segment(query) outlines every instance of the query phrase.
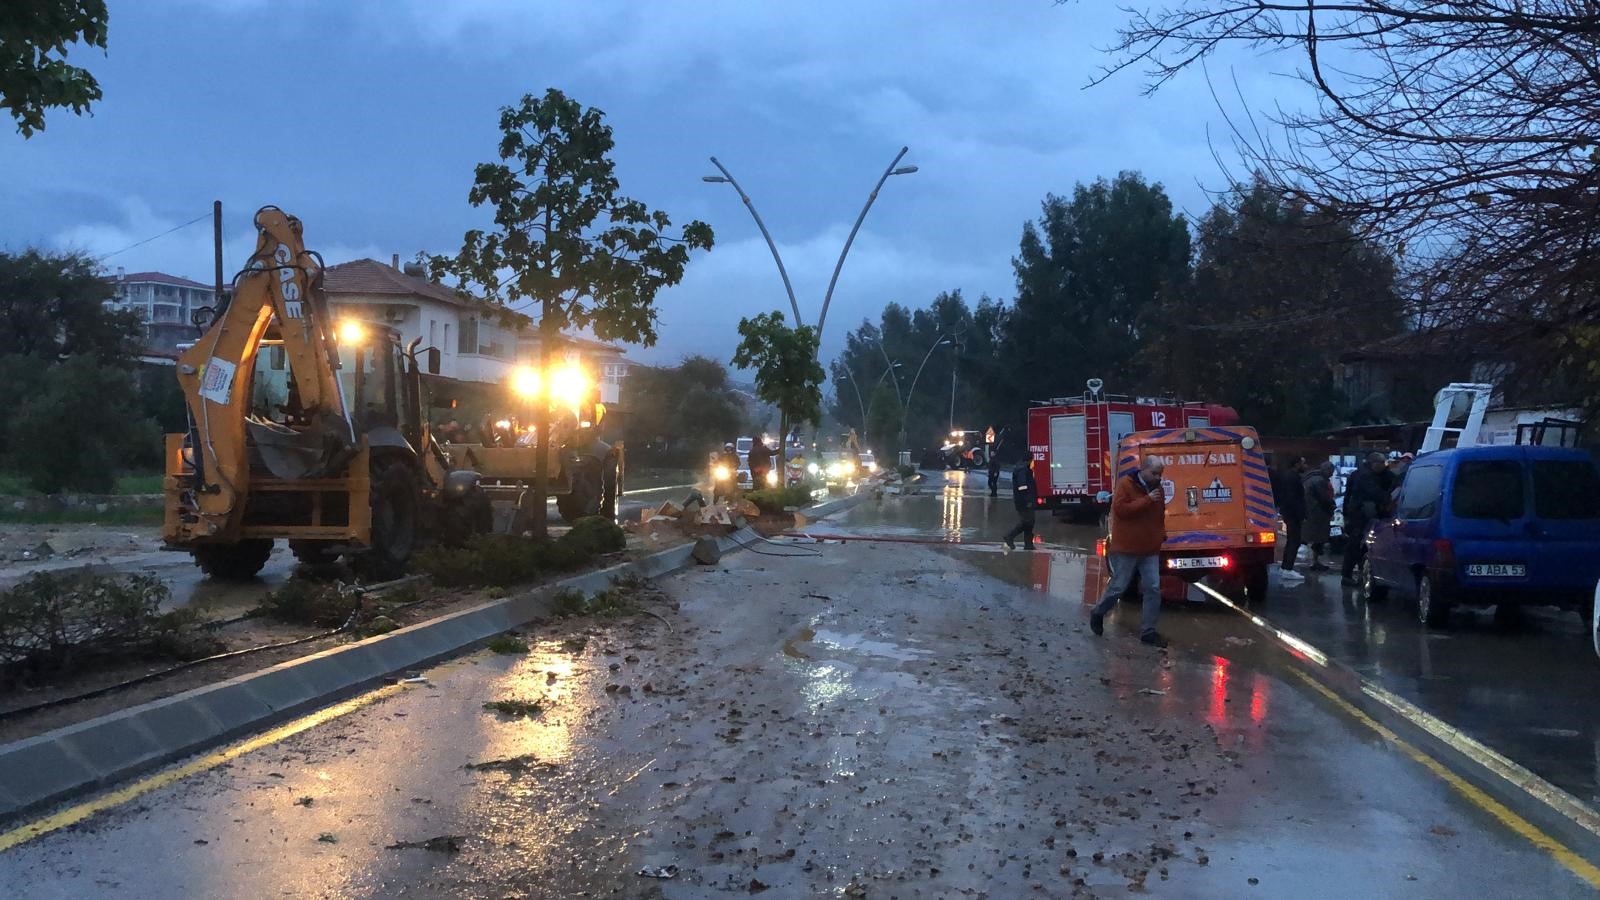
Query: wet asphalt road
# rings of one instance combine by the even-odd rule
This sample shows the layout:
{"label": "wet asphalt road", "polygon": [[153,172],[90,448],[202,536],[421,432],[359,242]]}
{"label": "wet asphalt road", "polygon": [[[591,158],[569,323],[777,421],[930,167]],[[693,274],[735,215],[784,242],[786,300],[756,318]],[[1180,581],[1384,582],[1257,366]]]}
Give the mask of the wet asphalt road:
{"label": "wet asphalt road", "polygon": [[[1340,586],[1335,557],[1333,573],[1310,573],[1303,584],[1273,584],[1267,607],[1261,611],[1274,625],[1295,634],[1412,703],[1456,727],[1587,803],[1600,805],[1600,666],[1585,619],[1554,607],[1528,607],[1514,624],[1496,624],[1491,610],[1454,610],[1447,628],[1426,630],[1417,622],[1414,604],[1403,598],[1369,602],[1359,589]],[[965,476],[962,505],[949,503],[946,490],[937,490],[940,521],[930,527],[910,506],[891,507],[857,518],[855,527],[898,536],[918,535],[978,542],[998,540],[1015,521],[1002,484],[1000,500],[988,501],[982,476]],[[1046,545],[1091,550],[1101,531],[1039,517],[1039,536]],[[1056,582],[1077,580],[1066,557],[1053,556],[1049,562],[1033,562],[1041,571],[1035,582],[1057,592]]]}
{"label": "wet asphalt road", "polygon": [[[664,582],[671,600],[647,605],[658,617],[540,628],[528,657],[477,654],[432,670],[422,683],[87,821],[0,854],[0,883],[15,897],[333,896],[616,897],[1067,897],[1071,896],[1264,897],[1483,896],[1588,897],[1588,886],[1313,692],[1232,612],[1175,607],[1162,621],[1175,646],[1165,654],[1136,643],[1136,610],[1121,608],[1098,640],[1083,627],[1085,597],[1101,577],[1097,558],[1065,549],[1007,555],[985,545],[777,542]],[[979,538],[1010,526],[1009,503],[968,496],[955,487],[858,507],[829,528],[841,532]],[[482,702],[509,697],[543,701],[543,715],[518,720],[483,710]],[[1065,546],[1093,533],[1052,527],[1045,540]],[[660,881],[635,872],[675,865],[676,877]]]}

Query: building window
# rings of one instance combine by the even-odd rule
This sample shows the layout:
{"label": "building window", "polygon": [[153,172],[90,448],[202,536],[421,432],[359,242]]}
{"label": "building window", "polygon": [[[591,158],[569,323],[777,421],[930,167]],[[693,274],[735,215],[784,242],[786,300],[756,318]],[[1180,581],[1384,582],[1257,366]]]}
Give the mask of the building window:
{"label": "building window", "polygon": [[438,346],[437,337],[437,320],[430,319],[428,327],[428,345],[430,348]]}
{"label": "building window", "polygon": [[460,319],[461,325],[458,344],[458,352],[462,354],[476,354],[478,350],[478,329],[479,323],[477,319],[471,316]]}
{"label": "building window", "polygon": [[447,353],[450,345],[450,323],[446,322],[443,325],[441,348],[443,352]]}

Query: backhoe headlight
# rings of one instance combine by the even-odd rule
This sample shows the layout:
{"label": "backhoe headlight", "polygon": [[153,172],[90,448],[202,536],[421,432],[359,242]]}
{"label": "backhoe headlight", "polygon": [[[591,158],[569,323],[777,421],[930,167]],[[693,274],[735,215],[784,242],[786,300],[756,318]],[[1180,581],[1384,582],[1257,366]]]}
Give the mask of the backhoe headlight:
{"label": "backhoe headlight", "polygon": [[725,465],[719,465],[713,468],[713,476],[715,480],[720,481],[728,480],[731,474],[729,468]]}

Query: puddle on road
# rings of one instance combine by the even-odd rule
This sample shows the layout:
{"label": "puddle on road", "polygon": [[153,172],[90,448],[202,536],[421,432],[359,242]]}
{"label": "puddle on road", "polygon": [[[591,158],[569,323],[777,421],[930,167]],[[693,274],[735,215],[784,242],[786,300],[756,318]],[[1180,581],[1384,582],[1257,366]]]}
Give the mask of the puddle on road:
{"label": "puddle on road", "polygon": [[[916,650],[885,641],[873,640],[859,635],[830,630],[806,627],[781,645],[781,652],[789,658],[810,661],[821,659],[830,659],[839,653],[861,656],[884,658],[902,662],[916,661],[929,655],[928,651]],[[801,645],[816,645],[812,652],[806,652]]]}
{"label": "puddle on road", "polygon": [[783,643],[782,651],[786,656],[797,659],[808,660],[813,658],[798,649],[797,644],[812,642],[816,632],[809,628],[803,628],[796,636]]}

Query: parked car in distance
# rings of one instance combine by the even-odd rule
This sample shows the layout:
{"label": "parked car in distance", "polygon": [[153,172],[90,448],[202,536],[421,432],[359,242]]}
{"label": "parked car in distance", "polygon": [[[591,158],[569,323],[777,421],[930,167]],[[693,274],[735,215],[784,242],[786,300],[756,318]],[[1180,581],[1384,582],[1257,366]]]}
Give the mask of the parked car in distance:
{"label": "parked car in distance", "polygon": [[1376,599],[1392,591],[1415,599],[1419,619],[1428,626],[1443,625],[1452,606],[1496,606],[1497,616],[1513,614],[1518,605],[1556,605],[1590,617],[1596,582],[1600,580],[1600,472],[1587,452],[1571,449],[1513,445],[1458,448],[1418,456],[1395,493],[1395,514],[1372,525],[1362,577],[1369,597]]}

